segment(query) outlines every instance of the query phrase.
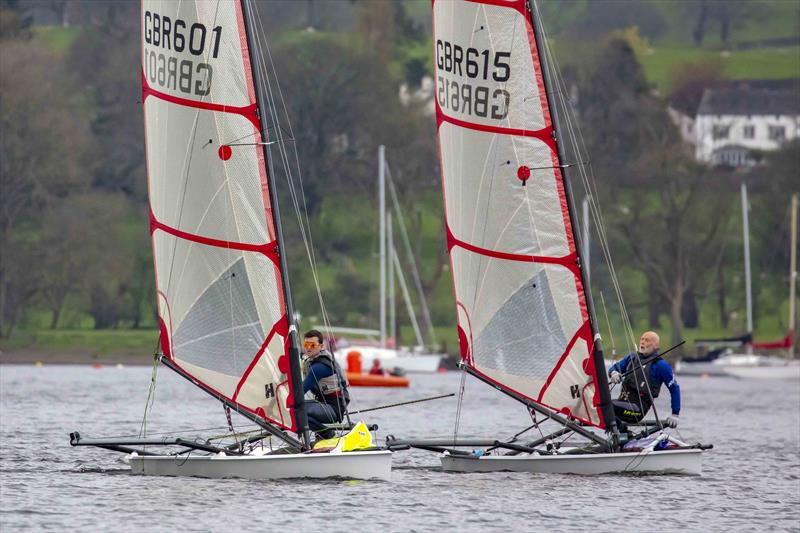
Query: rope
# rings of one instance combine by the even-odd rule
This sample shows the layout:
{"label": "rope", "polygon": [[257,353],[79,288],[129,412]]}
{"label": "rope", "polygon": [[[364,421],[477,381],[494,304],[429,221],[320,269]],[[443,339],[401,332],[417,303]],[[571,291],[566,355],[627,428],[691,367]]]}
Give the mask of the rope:
{"label": "rope", "polygon": [[604,296],[602,291],[600,291],[601,302],[605,316],[608,330],[611,342],[612,352],[612,359],[616,359],[617,352],[613,334],[613,331],[611,327],[609,316],[606,306]]}
{"label": "rope", "polygon": [[159,335],[156,346],[154,350],[154,354],[151,374],[151,378],[147,398],[145,404],[144,411],[138,437],[142,438],[146,436],[148,411],[152,410],[152,406],[155,400],[155,391],[158,367],[159,359],[158,361],[159,350],[161,339],[161,335]]}
{"label": "rope", "polygon": [[462,369],[461,381],[459,389],[459,395],[457,405],[455,425],[454,423],[453,443],[455,441],[456,443],[459,429],[461,412],[464,392],[465,388],[465,384],[466,372]]}

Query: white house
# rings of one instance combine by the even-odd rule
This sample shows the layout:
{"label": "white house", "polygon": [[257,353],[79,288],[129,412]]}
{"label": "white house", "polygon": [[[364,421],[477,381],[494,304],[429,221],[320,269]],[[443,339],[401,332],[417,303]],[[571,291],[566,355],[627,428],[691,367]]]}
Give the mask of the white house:
{"label": "white house", "polygon": [[800,137],[800,94],[794,90],[780,90],[738,87],[718,89],[706,89],[703,94],[694,123],[696,159],[715,165],[743,166],[757,163],[762,152],[776,150],[784,143]]}

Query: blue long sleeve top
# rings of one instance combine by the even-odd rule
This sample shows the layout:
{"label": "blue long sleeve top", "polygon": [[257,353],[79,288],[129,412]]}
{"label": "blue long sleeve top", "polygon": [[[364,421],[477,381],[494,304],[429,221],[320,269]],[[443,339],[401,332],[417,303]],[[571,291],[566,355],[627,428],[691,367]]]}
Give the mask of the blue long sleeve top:
{"label": "blue long sleeve top", "polygon": [[314,392],[317,391],[318,383],[322,378],[333,376],[334,370],[329,366],[320,362],[315,362],[311,364],[307,374],[303,382],[303,390],[304,394],[310,391]]}
{"label": "blue long sleeve top", "polygon": [[[671,395],[671,409],[673,414],[678,415],[681,407],[680,387],[675,378],[671,367],[667,361],[659,358],[650,368],[650,374],[649,378],[651,382],[659,386],[666,385]],[[615,371],[624,374],[628,369],[635,354],[631,352],[622,359],[613,365],[609,370],[609,375]]]}

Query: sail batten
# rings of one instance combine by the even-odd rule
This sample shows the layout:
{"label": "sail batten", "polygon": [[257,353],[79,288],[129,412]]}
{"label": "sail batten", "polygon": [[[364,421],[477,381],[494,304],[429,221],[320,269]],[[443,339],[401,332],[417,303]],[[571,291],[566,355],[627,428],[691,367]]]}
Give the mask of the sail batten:
{"label": "sail batten", "polygon": [[163,352],[172,362],[204,388],[280,427],[296,431],[289,363],[289,321],[270,192],[273,185],[266,169],[262,132],[242,8],[239,1],[142,0],[142,91],[144,112],[151,227]]}
{"label": "sail batten", "polygon": [[594,357],[594,343],[566,191],[531,15],[526,0],[481,0],[433,1],[436,106],[448,250],[450,255],[462,358],[471,370],[497,386],[584,423],[603,427]]}

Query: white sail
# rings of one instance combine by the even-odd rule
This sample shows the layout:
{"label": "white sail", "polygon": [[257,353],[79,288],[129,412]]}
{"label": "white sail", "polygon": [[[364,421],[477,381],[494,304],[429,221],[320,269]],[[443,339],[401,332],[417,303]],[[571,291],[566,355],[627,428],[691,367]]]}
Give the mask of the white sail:
{"label": "white sail", "polygon": [[231,0],[142,0],[142,77],[151,224],[163,353],[200,383],[268,420],[288,429],[296,429],[293,413],[286,403],[291,396],[288,355],[288,325],[269,193],[271,185],[265,164],[250,58],[240,2]]}
{"label": "white sail", "polygon": [[593,350],[593,340],[562,174],[553,135],[553,128],[528,6],[526,0],[434,1],[433,10],[437,117],[445,206],[447,238],[454,282],[462,360],[477,372],[502,387],[589,424],[603,427]]}

